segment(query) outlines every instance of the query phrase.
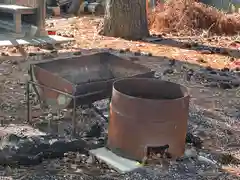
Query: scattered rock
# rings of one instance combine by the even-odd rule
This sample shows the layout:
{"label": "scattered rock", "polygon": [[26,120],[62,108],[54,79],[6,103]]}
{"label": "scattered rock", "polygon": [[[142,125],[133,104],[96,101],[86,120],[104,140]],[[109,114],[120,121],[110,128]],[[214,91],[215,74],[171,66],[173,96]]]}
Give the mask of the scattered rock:
{"label": "scattered rock", "polygon": [[48,43],[44,45],[43,48],[47,49],[48,50],[54,50],[55,48],[53,44]]}
{"label": "scattered rock", "polygon": [[135,61],[139,61],[139,58],[137,57],[130,57],[130,60],[134,62]]}
{"label": "scattered rock", "polygon": [[235,60],[234,56],[233,58],[232,56],[229,60],[231,61],[229,62],[234,62]]}
{"label": "scattered rock", "polygon": [[130,48],[126,48],[125,51],[126,52],[130,52]]}
{"label": "scattered rock", "polygon": [[210,159],[200,155],[196,157],[198,158],[197,159],[201,162],[204,162],[208,164],[215,165],[216,165],[216,162]]}
{"label": "scattered rock", "polygon": [[219,87],[219,83],[215,82],[210,82],[204,85],[206,87],[218,88]]}
{"label": "scattered rock", "polygon": [[187,42],[184,42],[182,45],[183,48],[188,48],[188,49],[192,48],[192,44]]}
{"label": "scattered rock", "polygon": [[169,61],[169,65],[172,66],[174,66],[176,64],[176,60],[174,59],[170,59]]}
{"label": "scattered rock", "polygon": [[6,166],[4,175],[7,176],[11,176],[13,171],[11,167],[10,166]]}
{"label": "scattered rock", "polygon": [[52,54],[57,54],[59,52],[55,49],[50,52]]}
{"label": "scattered rock", "polygon": [[221,48],[215,48],[214,51],[214,53],[221,53]]}
{"label": "scattered rock", "polygon": [[228,75],[227,71],[221,71],[217,73],[221,76],[229,77],[228,76]]}
{"label": "scattered rock", "polygon": [[236,73],[234,71],[230,71],[230,69],[226,67],[222,69],[218,70],[212,70],[210,69],[212,68],[208,67],[205,69],[200,70],[195,73],[195,79],[200,80],[204,82],[206,82],[210,83],[205,86],[211,87],[213,84],[213,87],[216,87],[216,83],[218,86],[218,88],[225,89],[231,89],[239,87],[240,83],[240,80]]}
{"label": "scattered rock", "polygon": [[91,154],[86,161],[87,164],[94,164],[95,163],[95,159]]}
{"label": "scattered rock", "polygon": [[18,61],[14,60],[12,62],[13,65],[18,65],[19,64]]}
{"label": "scattered rock", "polygon": [[86,134],[86,137],[100,137],[101,136],[102,128],[97,122],[96,124],[94,124]]}
{"label": "scattered rock", "polygon": [[194,47],[198,47],[199,46],[198,42],[193,42],[192,45]]}
{"label": "scattered rock", "polygon": [[228,68],[225,67],[220,70],[223,72],[229,72],[230,71],[229,68]]}
{"label": "scattered rock", "polygon": [[174,70],[169,68],[169,69],[164,70],[163,75],[172,74],[174,73]]}
{"label": "scattered rock", "polygon": [[208,50],[201,50],[200,53],[203,54],[212,54],[212,51]]}
{"label": "scattered rock", "polygon": [[233,88],[238,88],[240,85],[240,80],[235,80],[231,81],[231,86],[233,86]]}
{"label": "scattered rock", "polygon": [[202,63],[207,63],[207,61],[202,58],[198,58],[197,61],[197,62]]}
{"label": "scattered rock", "polygon": [[232,87],[230,83],[224,82],[220,82],[219,84],[219,88],[226,89],[232,89]]}
{"label": "scattered rock", "polygon": [[154,76],[156,79],[161,79],[162,74],[157,72],[156,72]]}
{"label": "scattered rock", "polygon": [[240,71],[240,67],[236,67],[234,71],[239,72]]}
{"label": "scattered rock", "polygon": [[206,69],[208,71],[213,71],[213,68],[209,66],[207,66]]}
{"label": "scattered rock", "polygon": [[208,73],[212,74],[216,74],[218,73],[214,70],[212,70]]}
{"label": "scattered rock", "polygon": [[152,53],[149,53],[148,51],[147,56],[152,56]]}
{"label": "scattered rock", "polygon": [[141,51],[136,51],[138,52],[134,52],[134,55],[137,56],[141,56]]}
{"label": "scattered rock", "polygon": [[1,55],[2,56],[8,56],[10,55],[6,52],[2,52]]}
{"label": "scattered rock", "polygon": [[28,53],[28,56],[37,56],[37,54],[32,52]]}
{"label": "scattered rock", "polygon": [[191,69],[189,69],[189,70],[185,72],[186,80],[189,81],[190,81],[193,75],[194,75],[194,71]]}
{"label": "scattered rock", "polygon": [[72,54],[76,56],[83,54],[82,53],[81,51],[77,51]]}
{"label": "scattered rock", "polygon": [[119,53],[125,53],[125,50],[121,49],[120,51],[119,49]]}
{"label": "scattered rock", "polygon": [[18,52],[16,48],[14,47],[11,51],[11,53],[17,53]]}
{"label": "scattered rock", "polygon": [[192,144],[193,146],[199,149],[203,148],[202,147],[202,144],[203,142],[199,137],[195,136],[192,134],[188,132],[186,136],[186,143]]}
{"label": "scattered rock", "polygon": [[184,154],[184,158],[196,158],[197,157],[197,153],[196,149],[192,147],[193,148],[187,149],[185,150]]}

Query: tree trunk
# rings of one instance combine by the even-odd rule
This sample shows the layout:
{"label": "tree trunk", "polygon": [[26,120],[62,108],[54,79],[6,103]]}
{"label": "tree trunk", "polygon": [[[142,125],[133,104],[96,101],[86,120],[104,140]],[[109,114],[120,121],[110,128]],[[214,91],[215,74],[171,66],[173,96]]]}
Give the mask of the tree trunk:
{"label": "tree trunk", "polygon": [[134,40],[138,40],[143,38],[149,36],[148,24],[147,20],[146,9],[146,0],[107,0],[106,4],[106,8],[103,27],[100,32],[101,35],[109,36],[114,37],[120,37],[125,39]]}
{"label": "tree trunk", "polygon": [[81,5],[84,1],[85,0],[72,0],[68,9],[67,10],[67,11],[69,14],[73,14],[77,15],[80,7]]}

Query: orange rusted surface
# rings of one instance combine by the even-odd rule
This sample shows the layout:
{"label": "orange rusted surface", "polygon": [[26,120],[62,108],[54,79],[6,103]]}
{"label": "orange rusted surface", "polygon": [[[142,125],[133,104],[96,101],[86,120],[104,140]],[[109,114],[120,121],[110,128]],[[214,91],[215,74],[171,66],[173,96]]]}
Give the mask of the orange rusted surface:
{"label": "orange rusted surface", "polygon": [[148,13],[149,8],[148,10],[149,7],[148,6],[148,0],[146,0],[146,12]]}
{"label": "orange rusted surface", "polygon": [[52,60],[31,64],[29,74],[32,81],[43,86],[34,86],[39,98],[47,104],[53,106],[60,108],[72,108],[73,104],[73,98],[76,98],[77,105],[88,104],[111,96],[112,85],[115,80],[120,78],[136,76],[145,77],[153,77],[154,71],[144,66],[129,61],[107,52],[100,53],[96,53],[89,55],[58,59],[58,61]]}
{"label": "orange rusted surface", "polygon": [[158,147],[166,145],[170,145],[168,151],[173,158],[182,156],[185,149],[185,140],[186,136],[189,106],[189,97],[187,89],[180,85],[173,83],[156,79],[136,78],[130,78],[117,81],[114,83],[110,111],[110,118],[108,134],[108,147],[113,150],[117,149],[123,154],[137,160],[141,160],[146,154],[146,147]]}

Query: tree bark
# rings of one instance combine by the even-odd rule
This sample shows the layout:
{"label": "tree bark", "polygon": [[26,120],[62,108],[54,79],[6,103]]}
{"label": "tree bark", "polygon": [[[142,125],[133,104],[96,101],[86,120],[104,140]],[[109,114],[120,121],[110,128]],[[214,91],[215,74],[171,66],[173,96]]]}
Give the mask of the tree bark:
{"label": "tree bark", "polygon": [[143,38],[149,36],[148,24],[147,20],[146,9],[146,0],[107,0],[103,27],[102,28],[100,32],[101,35],[109,36],[114,37],[120,37],[125,39],[134,40],[138,40]]}
{"label": "tree bark", "polygon": [[73,14],[77,15],[80,7],[81,5],[84,1],[85,0],[72,0],[68,9],[67,10],[67,11],[69,14]]}

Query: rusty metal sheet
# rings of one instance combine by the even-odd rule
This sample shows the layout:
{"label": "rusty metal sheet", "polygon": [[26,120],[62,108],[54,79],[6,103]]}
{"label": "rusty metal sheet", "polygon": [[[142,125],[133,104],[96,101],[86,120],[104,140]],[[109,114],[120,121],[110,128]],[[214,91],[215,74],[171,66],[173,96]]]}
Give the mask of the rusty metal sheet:
{"label": "rusty metal sheet", "polygon": [[[151,69],[124,59],[109,53],[106,52],[102,53],[98,53],[90,55],[53,60],[37,63],[31,65],[29,73],[32,81],[42,85],[41,87],[34,86],[41,99],[47,102],[47,104],[58,106],[61,108],[71,107],[72,103],[72,98],[79,96],[79,99],[77,99],[77,104],[88,104],[111,96],[112,85],[114,81],[120,78],[127,77],[133,77],[137,76],[144,77],[153,77],[154,73]],[[69,94],[70,96],[65,95]]]}

